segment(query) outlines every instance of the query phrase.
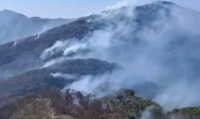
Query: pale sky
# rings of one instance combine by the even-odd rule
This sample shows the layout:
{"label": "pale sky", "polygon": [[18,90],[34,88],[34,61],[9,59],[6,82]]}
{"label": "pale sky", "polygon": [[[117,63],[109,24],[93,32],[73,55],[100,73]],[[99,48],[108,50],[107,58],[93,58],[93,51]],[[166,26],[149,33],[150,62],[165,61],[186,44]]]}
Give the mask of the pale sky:
{"label": "pale sky", "polygon": [[[103,10],[105,10],[107,7],[115,5],[118,2],[124,0],[0,0],[0,10],[7,9],[15,11],[23,14],[30,17],[35,16],[37,16],[45,18],[70,18],[79,17],[90,13],[97,12]],[[182,6],[190,8],[196,10],[200,11],[200,0],[165,0],[168,1],[172,1]],[[142,1],[153,1],[151,0],[139,0]]]}

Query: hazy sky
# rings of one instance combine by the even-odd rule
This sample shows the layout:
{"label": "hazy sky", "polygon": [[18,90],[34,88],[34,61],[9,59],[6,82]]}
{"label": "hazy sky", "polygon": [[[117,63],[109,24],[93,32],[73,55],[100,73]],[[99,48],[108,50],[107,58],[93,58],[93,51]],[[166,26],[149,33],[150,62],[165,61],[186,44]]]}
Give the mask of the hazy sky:
{"label": "hazy sky", "polygon": [[[112,6],[116,4],[118,2],[124,0],[0,0],[0,10],[7,9],[15,11],[26,15],[30,17],[32,16],[36,16],[52,18],[68,18],[77,17],[91,13],[103,10],[110,6]],[[200,0],[166,0],[175,2],[180,5],[191,8],[192,9],[199,10],[200,12]],[[152,0],[144,0],[145,1],[154,1]],[[139,0],[139,1],[143,1],[143,0]]]}

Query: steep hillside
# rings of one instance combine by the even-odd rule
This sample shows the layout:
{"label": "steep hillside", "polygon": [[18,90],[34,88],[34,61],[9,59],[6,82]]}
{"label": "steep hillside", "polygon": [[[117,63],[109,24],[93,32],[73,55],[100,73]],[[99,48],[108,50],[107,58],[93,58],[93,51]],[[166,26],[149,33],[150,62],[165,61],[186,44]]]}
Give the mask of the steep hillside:
{"label": "steep hillside", "polygon": [[[99,118],[104,119],[111,118],[125,118],[134,119],[138,118],[145,119],[168,119],[173,117],[190,119],[199,118],[199,111],[198,107],[200,103],[199,87],[200,83],[200,59],[199,55],[200,47],[200,12],[187,9],[170,2],[155,2],[141,6],[126,6],[116,9],[112,9],[96,14],[79,18],[69,23],[48,30],[40,34],[2,44],[0,46],[0,114],[4,118],[32,118],[43,115],[46,119],[55,117],[62,118],[93,119]],[[127,95],[123,93],[118,96],[112,94],[124,89],[133,89],[134,91],[126,90]],[[73,100],[78,94],[84,104],[80,106],[78,100]],[[32,109],[45,108],[44,112],[31,112]],[[43,96],[43,92],[51,93],[52,90],[57,91],[55,95],[51,94],[47,96]],[[58,106],[53,101],[56,96],[59,100]],[[85,94],[95,94],[97,98],[91,97]],[[82,91],[73,94],[70,90]],[[68,92],[66,97],[65,93],[66,89]],[[21,103],[25,101],[25,106]],[[196,110],[193,114],[191,110]]]}
{"label": "steep hillside", "polygon": [[[136,46],[139,42],[140,36],[133,36],[129,37],[128,35],[133,33],[136,34],[146,28],[151,28],[155,20],[159,19],[163,20],[171,18],[170,15],[170,10],[168,4],[163,3],[164,6],[157,4],[147,5],[134,8],[136,9],[131,13],[136,15],[135,19],[132,16],[126,15],[129,10],[128,8],[123,8],[111,11],[105,12],[101,14],[88,16],[86,17],[80,18],[68,24],[60,26],[50,30],[41,33],[39,37],[37,35],[0,45],[0,54],[2,58],[0,60],[0,67],[1,77],[6,77],[17,73],[21,73],[30,69],[37,67],[42,62],[51,61],[52,59],[69,56],[72,57],[75,51],[80,49],[84,53],[89,53],[89,51],[96,52],[96,49],[90,49],[95,47],[95,44],[99,48],[106,48],[104,41],[109,45],[109,43],[116,42],[116,47],[121,47],[117,51],[116,49],[110,50],[118,52],[121,50],[126,50],[124,47],[128,48],[133,46],[130,45]],[[128,32],[117,33],[121,30],[118,28],[120,25],[124,26]],[[107,36],[110,34],[106,32],[110,32],[111,35],[108,37],[111,38],[116,39],[116,41],[109,40]],[[101,33],[106,36],[104,37],[101,44],[100,34]],[[163,13],[163,17],[160,16],[160,11],[164,12]],[[136,28],[131,29],[132,24]],[[150,12],[152,13],[147,13],[146,11]],[[87,46],[87,44],[92,46]],[[99,55],[104,55],[103,53]],[[96,44],[92,43],[96,42]],[[119,56],[121,57],[121,53]],[[86,46],[87,48],[83,47]]]}
{"label": "steep hillside", "polygon": [[14,99],[21,97],[19,96],[24,96],[33,93],[38,93],[52,88],[53,87],[61,90],[66,86],[78,80],[82,77],[89,75],[94,77],[100,75],[107,73],[110,73],[116,69],[120,69],[119,68],[116,64],[108,63],[108,62],[95,59],[77,59],[73,60],[66,60],[62,62],[52,66],[44,68],[39,69],[35,69],[19,75],[14,76],[5,80],[0,81],[0,107]]}

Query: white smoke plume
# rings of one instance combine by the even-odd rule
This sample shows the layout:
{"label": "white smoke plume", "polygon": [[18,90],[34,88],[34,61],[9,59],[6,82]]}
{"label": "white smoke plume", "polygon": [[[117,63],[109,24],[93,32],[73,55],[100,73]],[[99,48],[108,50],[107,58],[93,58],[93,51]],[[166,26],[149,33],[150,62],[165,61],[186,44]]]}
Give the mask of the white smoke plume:
{"label": "white smoke plume", "polygon": [[[180,7],[173,4],[167,5],[161,2],[157,2],[143,7],[143,11],[138,10],[137,4],[145,4],[142,2],[131,1],[135,4],[130,5],[129,1],[120,2],[115,6],[108,9],[117,9],[129,5],[129,8],[122,12],[122,14],[126,19],[119,20],[115,18],[119,12],[114,12],[103,13],[101,18],[110,20],[117,25],[109,25],[104,29],[94,31],[91,35],[84,38],[84,40],[73,40],[74,43],[69,46],[64,47],[62,50],[68,52],[78,50],[88,49],[91,51],[86,54],[77,54],[72,58],[95,58],[108,61],[109,62],[114,62],[123,67],[123,71],[119,70],[111,74],[105,74],[101,76],[84,76],[77,81],[70,85],[65,87],[90,93],[99,94],[101,97],[123,88],[131,88],[136,85],[148,81],[153,82],[158,85],[163,86],[163,90],[155,96],[154,101],[158,102],[166,111],[176,108],[180,108],[188,106],[194,106],[199,105],[200,94],[198,92],[198,85],[200,85],[199,81],[200,76],[198,72],[200,59],[199,55],[200,47],[199,49],[200,40],[199,42],[200,30],[200,13],[195,11]],[[139,18],[139,23],[137,24],[131,21],[137,20]],[[159,15],[155,20],[153,15]],[[160,7],[165,9],[158,10]],[[141,16],[137,16],[137,14],[142,14]],[[166,9],[170,11],[165,11]],[[144,23],[139,24],[140,22]],[[169,13],[171,13],[169,17]]]}
{"label": "white smoke plume", "polygon": [[46,32],[44,31],[47,31],[49,29],[47,25],[44,25],[41,30],[42,31],[39,31],[36,38],[35,39],[35,40],[39,39],[41,34],[44,33]]}
{"label": "white smoke plume", "polygon": [[124,1],[120,1],[118,2],[114,5],[110,7],[107,7],[107,10],[117,9],[120,8],[130,6],[132,7],[138,5],[138,0],[122,0]]}
{"label": "white smoke plume", "polygon": [[78,78],[76,77],[78,76],[69,74],[65,74],[58,72],[56,73],[50,73],[52,74],[49,74],[55,78],[63,78],[67,80],[72,80]]}

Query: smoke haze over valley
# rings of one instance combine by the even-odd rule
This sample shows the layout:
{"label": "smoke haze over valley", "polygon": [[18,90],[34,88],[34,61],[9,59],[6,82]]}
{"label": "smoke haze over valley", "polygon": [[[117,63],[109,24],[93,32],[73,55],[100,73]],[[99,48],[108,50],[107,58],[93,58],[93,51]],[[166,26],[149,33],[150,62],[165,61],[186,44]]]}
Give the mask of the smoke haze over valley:
{"label": "smoke haze over valley", "polygon": [[26,16],[16,12],[8,10],[2,10],[4,11],[0,11],[0,44],[15,40],[28,37],[34,35],[39,34],[54,27],[65,24],[71,21],[70,19],[44,19],[37,17],[33,17],[29,18]]}
{"label": "smoke haze over valley", "polygon": [[[29,18],[21,14],[8,10],[0,11],[0,46],[0,108],[16,99],[34,93],[38,94],[43,91],[51,89],[52,87],[64,92],[69,89],[80,91],[85,94],[89,93],[94,94],[99,98],[112,96],[117,92],[126,89],[134,90],[136,95],[144,99],[150,99],[161,106],[163,113],[171,111],[174,109],[180,109],[190,107],[200,107],[200,100],[199,87],[200,83],[200,58],[199,54],[200,50],[200,12],[184,7],[172,2],[144,0],[139,1],[135,0],[124,0],[112,6],[108,7],[101,12],[84,16],[76,19],[44,19],[37,17],[33,17]],[[140,119],[150,119],[149,115],[151,115],[148,108],[141,112]],[[189,119],[184,117],[180,119]]]}

